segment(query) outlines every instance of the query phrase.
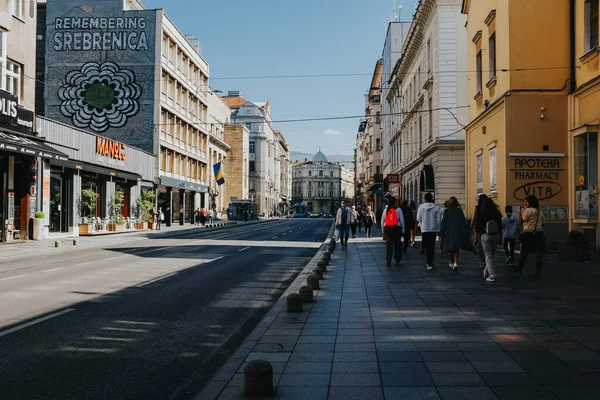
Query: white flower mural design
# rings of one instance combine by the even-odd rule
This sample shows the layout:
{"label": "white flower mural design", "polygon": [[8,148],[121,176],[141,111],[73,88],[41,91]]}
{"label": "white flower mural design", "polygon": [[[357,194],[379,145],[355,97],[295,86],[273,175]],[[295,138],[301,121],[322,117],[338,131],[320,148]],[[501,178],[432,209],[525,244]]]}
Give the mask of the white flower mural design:
{"label": "white flower mural design", "polygon": [[142,93],[142,89],[135,81],[135,75],[131,70],[120,68],[117,64],[110,62],[100,63],[90,62],[83,65],[82,70],[75,70],[68,73],[65,79],[66,84],[58,89],[58,96],[61,101],[60,109],[62,114],[71,119],[74,125],[79,128],[88,128],[97,133],[104,132],[110,128],[119,128],[124,126],[129,118],[137,114],[139,110],[139,99]]}

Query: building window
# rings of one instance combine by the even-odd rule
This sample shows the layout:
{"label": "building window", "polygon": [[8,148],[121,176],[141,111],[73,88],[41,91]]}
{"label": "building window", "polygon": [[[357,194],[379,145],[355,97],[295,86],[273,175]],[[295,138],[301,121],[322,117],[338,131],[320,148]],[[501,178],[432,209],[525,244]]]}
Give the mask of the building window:
{"label": "building window", "polygon": [[253,172],[257,171],[255,169],[255,161],[249,161],[249,172]]}
{"label": "building window", "polygon": [[585,46],[586,52],[592,50],[598,46],[599,26],[599,0],[587,0],[585,4],[585,21],[586,25],[585,30]]}
{"label": "building window", "polygon": [[598,189],[598,133],[594,132],[579,135],[574,138],[575,189],[576,219],[580,219],[585,220],[598,218],[598,202],[595,194]]}
{"label": "building window", "polygon": [[381,166],[376,166],[376,174],[379,175],[381,174]]}
{"label": "building window", "polygon": [[323,172],[321,169],[319,172],[319,177],[323,177],[324,175],[323,176]]}
{"label": "building window", "polygon": [[312,175],[312,171],[308,171],[308,176],[311,177]]}
{"label": "building window", "polygon": [[381,124],[381,114],[380,112],[376,112],[376,124]]}
{"label": "building window", "polygon": [[252,124],[248,122],[244,124],[246,125],[246,126],[249,131],[252,131]]}
{"label": "building window", "polygon": [[429,129],[429,141],[431,142],[433,139],[433,102],[432,97],[429,98],[428,106],[429,110],[428,113],[429,121],[428,119]]}
{"label": "building window", "polygon": [[20,64],[9,59],[7,59],[7,68],[2,70],[2,77],[4,81],[4,86],[5,90],[11,93],[20,99],[21,97],[21,86],[22,80],[23,66]]}
{"label": "building window", "polygon": [[249,153],[255,153],[255,141],[250,141],[249,144]]}
{"label": "building window", "polygon": [[22,19],[23,17],[23,0],[11,0],[12,6],[13,4],[12,11],[12,15],[16,17]]}
{"label": "building window", "polygon": [[477,94],[478,94],[482,92],[482,53],[480,50],[477,54],[476,59],[476,80],[477,88],[476,86]]}
{"label": "building window", "polygon": [[330,176],[333,177],[334,176],[334,172],[332,171],[330,171]]}
{"label": "building window", "polygon": [[380,151],[381,149],[381,139],[376,139],[376,151]]}
{"label": "building window", "polygon": [[431,43],[431,39],[428,39],[427,44],[427,63],[428,73],[431,73],[432,71],[432,63],[433,65],[432,56]]}
{"label": "building window", "polygon": [[489,41],[489,64],[490,74],[489,78],[490,80],[496,77],[496,37],[495,33],[490,36]]}

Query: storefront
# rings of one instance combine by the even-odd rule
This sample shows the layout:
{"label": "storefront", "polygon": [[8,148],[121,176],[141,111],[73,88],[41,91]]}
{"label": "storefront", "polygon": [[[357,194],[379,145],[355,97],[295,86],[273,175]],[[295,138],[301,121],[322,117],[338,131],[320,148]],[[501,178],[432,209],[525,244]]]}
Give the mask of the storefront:
{"label": "storefront", "polygon": [[32,231],[30,227],[30,222],[36,211],[40,210],[39,191],[39,169],[40,161],[52,159],[61,160],[67,160],[67,155],[46,145],[43,140],[34,135],[34,113],[21,107],[16,97],[9,93],[0,90],[0,222],[0,242],[6,242],[28,239]]}
{"label": "storefront", "polygon": [[160,184],[158,188],[158,205],[162,210],[165,215],[165,222],[167,226],[174,224],[184,225],[186,223],[194,223],[194,211],[198,208],[208,208],[208,186],[201,184],[191,182],[163,176],[160,176]]}
{"label": "storefront", "polygon": [[108,224],[115,223],[117,218],[128,223],[139,220],[141,213],[137,206],[137,200],[142,190],[155,190],[155,157],[138,149],[131,148],[121,143],[99,136],[44,118],[38,117],[38,128],[44,135],[52,147],[67,154],[69,159],[52,159],[45,163],[42,168],[43,200],[42,208],[48,214],[47,225],[49,234],[55,234],[67,232],[78,234],[81,225],[94,225],[94,230],[105,229]]}

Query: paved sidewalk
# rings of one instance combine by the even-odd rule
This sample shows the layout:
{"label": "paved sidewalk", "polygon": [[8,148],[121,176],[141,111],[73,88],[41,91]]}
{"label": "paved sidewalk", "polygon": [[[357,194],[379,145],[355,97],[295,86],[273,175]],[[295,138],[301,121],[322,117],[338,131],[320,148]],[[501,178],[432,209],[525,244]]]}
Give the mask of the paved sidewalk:
{"label": "paved sidewalk", "polygon": [[[204,391],[196,399],[243,399],[243,370],[247,361],[260,358],[270,361],[274,369],[275,399],[527,399],[600,399],[600,260],[582,264],[559,263],[555,254],[548,255],[542,281],[533,280],[533,259],[529,261],[522,277],[517,277],[505,264],[502,250],[497,253],[499,281],[492,283],[483,281],[476,256],[462,253],[458,271],[452,271],[440,256],[436,255],[436,269],[426,272],[424,256],[411,247],[400,266],[385,267],[383,242],[380,238],[351,240],[346,251],[337,246],[327,275],[312,307],[305,304],[303,313],[291,314],[285,311],[285,298],[281,299]],[[302,282],[302,274],[289,290],[295,291]]]}

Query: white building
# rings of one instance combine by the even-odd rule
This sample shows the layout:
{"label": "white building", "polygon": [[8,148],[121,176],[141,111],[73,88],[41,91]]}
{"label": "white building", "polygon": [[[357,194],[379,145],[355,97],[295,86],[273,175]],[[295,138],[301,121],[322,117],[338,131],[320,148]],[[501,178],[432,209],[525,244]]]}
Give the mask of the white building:
{"label": "white building", "polygon": [[426,192],[434,192],[437,202],[442,203],[451,196],[456,196],[463,204],[465,183],[464,124],[468,121],[467,108],[467,72],[466,35],[464,27],[467,18],[461,12],[462,0],[422,0],[418,7],[402,50],[401,56],[394,68],[386,98],[392,114],[391,123],[393,133],[390,142],[391,157],[389,171],[402,177],[401,186],[404,199],[420,201]]}
{"label": "white building", "polygon": [[354,198],[354,172],[339,163],[330,163],[320,150],[311,160],[306,160],[292,165],[292,199],[294,203],[305,203],[309,210],[314,210],[335,212],[339,207],[342,200],[350,200]]}
{"label": "white building", "polygon": [[281,133],[273,129],[270,102],[250,102],[241,97],[239,92],[229,92],[225,100],[232,110],[231,122],[244,124],[250,132],[249,145],[249,198],[256,204],[258,215],[274,215],[281,211],[290,194],[289,187],[285,189],[285,175],[289,176],[289,147]]}

